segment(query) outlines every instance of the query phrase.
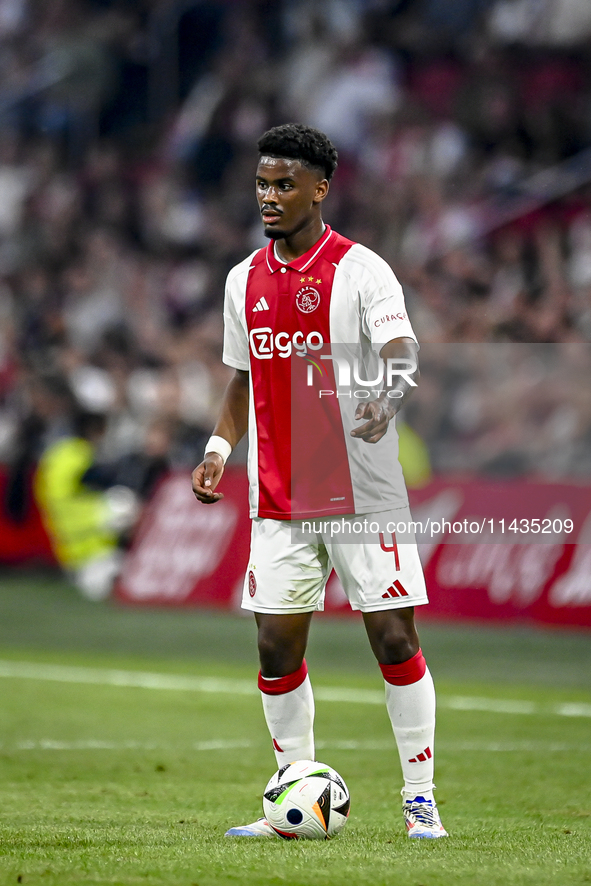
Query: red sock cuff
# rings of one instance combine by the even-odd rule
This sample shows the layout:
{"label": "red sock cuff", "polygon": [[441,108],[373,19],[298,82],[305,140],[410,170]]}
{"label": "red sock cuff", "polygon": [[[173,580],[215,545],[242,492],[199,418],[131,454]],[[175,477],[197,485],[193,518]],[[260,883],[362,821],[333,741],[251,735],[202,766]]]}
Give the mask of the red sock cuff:
{"label": "red sock cuff", "polygon": [[414,656],[408,660],[399,664],[391,665],[379,665],[385,681],[390,684],[399,686],[408,685],[417,682],[424,676],[426,669],[426,662],[420,647],[418,651]]}
{"label": "red sock cuff", "polygon": [[259,671],[258,682],[258,688],[264,693],[270,695],[277,695],[290,692],[298,688],[304,681],[308,673],[307,665],[304,659],[300,668],[296,671],[292,673],[276,679],[266,679]]}

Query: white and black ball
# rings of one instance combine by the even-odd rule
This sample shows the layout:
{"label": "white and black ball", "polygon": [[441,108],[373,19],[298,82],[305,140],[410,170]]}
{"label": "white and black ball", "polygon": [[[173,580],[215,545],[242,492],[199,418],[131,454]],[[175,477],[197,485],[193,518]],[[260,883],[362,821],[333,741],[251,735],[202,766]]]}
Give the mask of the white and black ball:
{"label": "white and black ball", "polygon": [[344,780],[332,767],[316,761],[301,760],[281,767],[272,777],[264,790],[263,807],[265,818],[278,835],[286,839],[329,839],[339,833],[347,822],[350,808],[350,795]]}

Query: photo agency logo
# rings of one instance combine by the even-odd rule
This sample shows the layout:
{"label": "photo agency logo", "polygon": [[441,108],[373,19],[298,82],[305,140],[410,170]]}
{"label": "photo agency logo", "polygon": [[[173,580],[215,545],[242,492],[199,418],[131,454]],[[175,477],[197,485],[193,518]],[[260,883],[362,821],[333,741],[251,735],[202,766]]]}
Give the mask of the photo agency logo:
{"label": "photo agency logo", "polygon": [[[403,391],[393,386],[401,379],[411,387],[418,386],[412,377],[417,369],[417,362],[411,359],[389,358],[385,361],[380,358],[372,367],[368,366],[368,361],[356,356],[330,354],[317,355],[313,358],[307,354],[300,354],[308,361],[306,385],[317,390],[319,398],[335,397],[339,398],[346,397],[361,400],[374,398],[385,392],[388,398],[397,399],[404,397]],[[330,361],[333,369],[332,373],[319,361]],[[331,387],[318,387],[318,383],[329,383],[335,380]]]}

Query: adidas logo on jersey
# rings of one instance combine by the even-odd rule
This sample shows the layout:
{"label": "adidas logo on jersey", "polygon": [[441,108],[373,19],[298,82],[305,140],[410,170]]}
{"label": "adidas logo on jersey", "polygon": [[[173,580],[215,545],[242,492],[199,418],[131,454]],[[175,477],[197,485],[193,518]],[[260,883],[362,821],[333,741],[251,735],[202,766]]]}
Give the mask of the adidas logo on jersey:
{"label": "adidas logo on jersey", "polygon": [[253,313],[254,312],[269,310],[269,306],[264,296],[256,303],[253,309]]}

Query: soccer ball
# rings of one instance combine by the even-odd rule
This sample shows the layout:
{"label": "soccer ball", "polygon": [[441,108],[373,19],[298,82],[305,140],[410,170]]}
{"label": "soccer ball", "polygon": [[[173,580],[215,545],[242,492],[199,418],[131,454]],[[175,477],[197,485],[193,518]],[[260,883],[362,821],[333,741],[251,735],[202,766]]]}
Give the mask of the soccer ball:
{"label": "soccer ball", "polygon": [[344,781],[336,771],[323,763],[307,760],[300,760],[282,767],[275,773],[266,786],[263,798],[263,810],[267,821],[280,837],[287,839],[329,839],[341,831],[348,818],[350,806],[349,792]]}

